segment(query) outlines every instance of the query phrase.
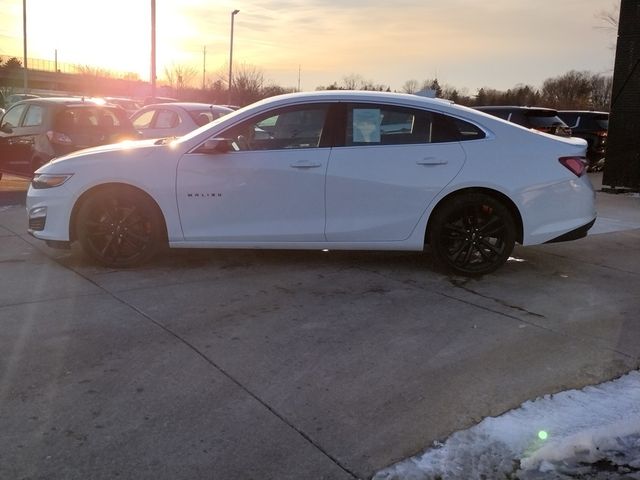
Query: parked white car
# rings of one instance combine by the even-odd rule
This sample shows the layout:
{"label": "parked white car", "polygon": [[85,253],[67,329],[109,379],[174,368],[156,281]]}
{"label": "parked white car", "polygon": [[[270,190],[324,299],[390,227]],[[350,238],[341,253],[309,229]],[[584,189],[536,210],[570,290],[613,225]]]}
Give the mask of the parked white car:
{"label": "parked white car", "polygon": [[176,140],[143,141],[95,148],[57,159],[37,170],[28,192],[29,233],[58,247],[78,240],[91,258],[110,267],[128,267],[151,259],[167,241],[170,247],[309,249],[423,250],[429,244],[435,258],[457,274],[478,275],[494,271],[507,260],[516,242],[527,245],[584,237],[595,220],[594,191],[584,169],[585,140],[564,138],[533,131],[480,112],[448,102],[409,95],[372,92],[328,91],[285,95],[264,100],[223,117]]}
{"label": "parked white car", "polygon": [[143,138],[162,138],[172,136],[182,136],[200,127],[233,111],[226,107],[201,103],[175,102],[171,103],[155,104],[143,107],[130,116],[134,126]]}

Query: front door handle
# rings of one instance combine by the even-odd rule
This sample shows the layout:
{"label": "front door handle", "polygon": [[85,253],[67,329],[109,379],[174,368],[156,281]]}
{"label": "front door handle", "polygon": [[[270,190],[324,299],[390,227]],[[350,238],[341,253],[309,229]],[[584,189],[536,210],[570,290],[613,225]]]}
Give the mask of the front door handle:
{"label": "front door handle", "polygon": [[289,165],[293,168],[304,169],[317,168],[322,166],[322,164],[320,163],[311,162],[307,161],[300,161]]}
{"label": "front door handle", "polygon": [[431,166],[432,165],[444,165],[448,164],[448,160],[439,159],[435,157],[427,157],[423,159],[416,161],[416,164],[421,165]]}

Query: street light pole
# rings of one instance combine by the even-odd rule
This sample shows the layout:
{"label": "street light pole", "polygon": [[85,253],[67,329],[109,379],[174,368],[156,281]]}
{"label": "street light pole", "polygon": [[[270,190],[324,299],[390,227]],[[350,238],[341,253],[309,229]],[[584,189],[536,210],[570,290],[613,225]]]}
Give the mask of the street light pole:
{"label": "street light pole", "polygon": [[229,72],[228,91],[228,104],[231,105],[232,103],[232,92],[231,94],[232,86],[232,76],[233,54],[233,49],[234,27],[234,16],[240,12],[237,9],[231,12],[231,23],[230,46]]}

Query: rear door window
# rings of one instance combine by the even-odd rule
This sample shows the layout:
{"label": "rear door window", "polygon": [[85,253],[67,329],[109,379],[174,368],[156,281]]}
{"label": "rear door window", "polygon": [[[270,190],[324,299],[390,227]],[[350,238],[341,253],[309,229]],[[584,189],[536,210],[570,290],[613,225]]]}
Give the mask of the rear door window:
{"label": "rear door window", "polygon": [[43,115],[43,108],[38,105],[30,105],[23,121],[23,126],[28,127],[38,126],[42,125]]}
{"label": "rear door window", "polygon": [[477,127],[469,123],[440,113],[406,107],[366,104],[354,104],[348,109],[346,131],[346,146],[385,145],[435,143],[455,142],[465,140],[483,138],[485,133]]}
{"label": "rear door window", "polygon": [[178,115],[174,112],[167,110],[159,110],[156,115],[154,128],[163,129],[168,129],[177,127],[180,123],[180,119]]}

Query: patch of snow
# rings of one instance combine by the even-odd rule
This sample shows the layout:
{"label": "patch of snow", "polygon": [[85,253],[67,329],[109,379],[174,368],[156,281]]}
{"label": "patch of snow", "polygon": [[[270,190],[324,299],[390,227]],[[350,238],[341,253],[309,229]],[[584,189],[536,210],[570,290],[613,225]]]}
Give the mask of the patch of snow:
{"label": "patch of snow", "polygon": [[519,408],[497,417],[487,418],[470,429],[454,433],[443,443],[438,443],[421,454],[398,463],[375,474],[373,480],[402,480],[545,479],[640,479],[640,372],[634,371],[616,380],[580,390],[572,390],[526,402]]}

